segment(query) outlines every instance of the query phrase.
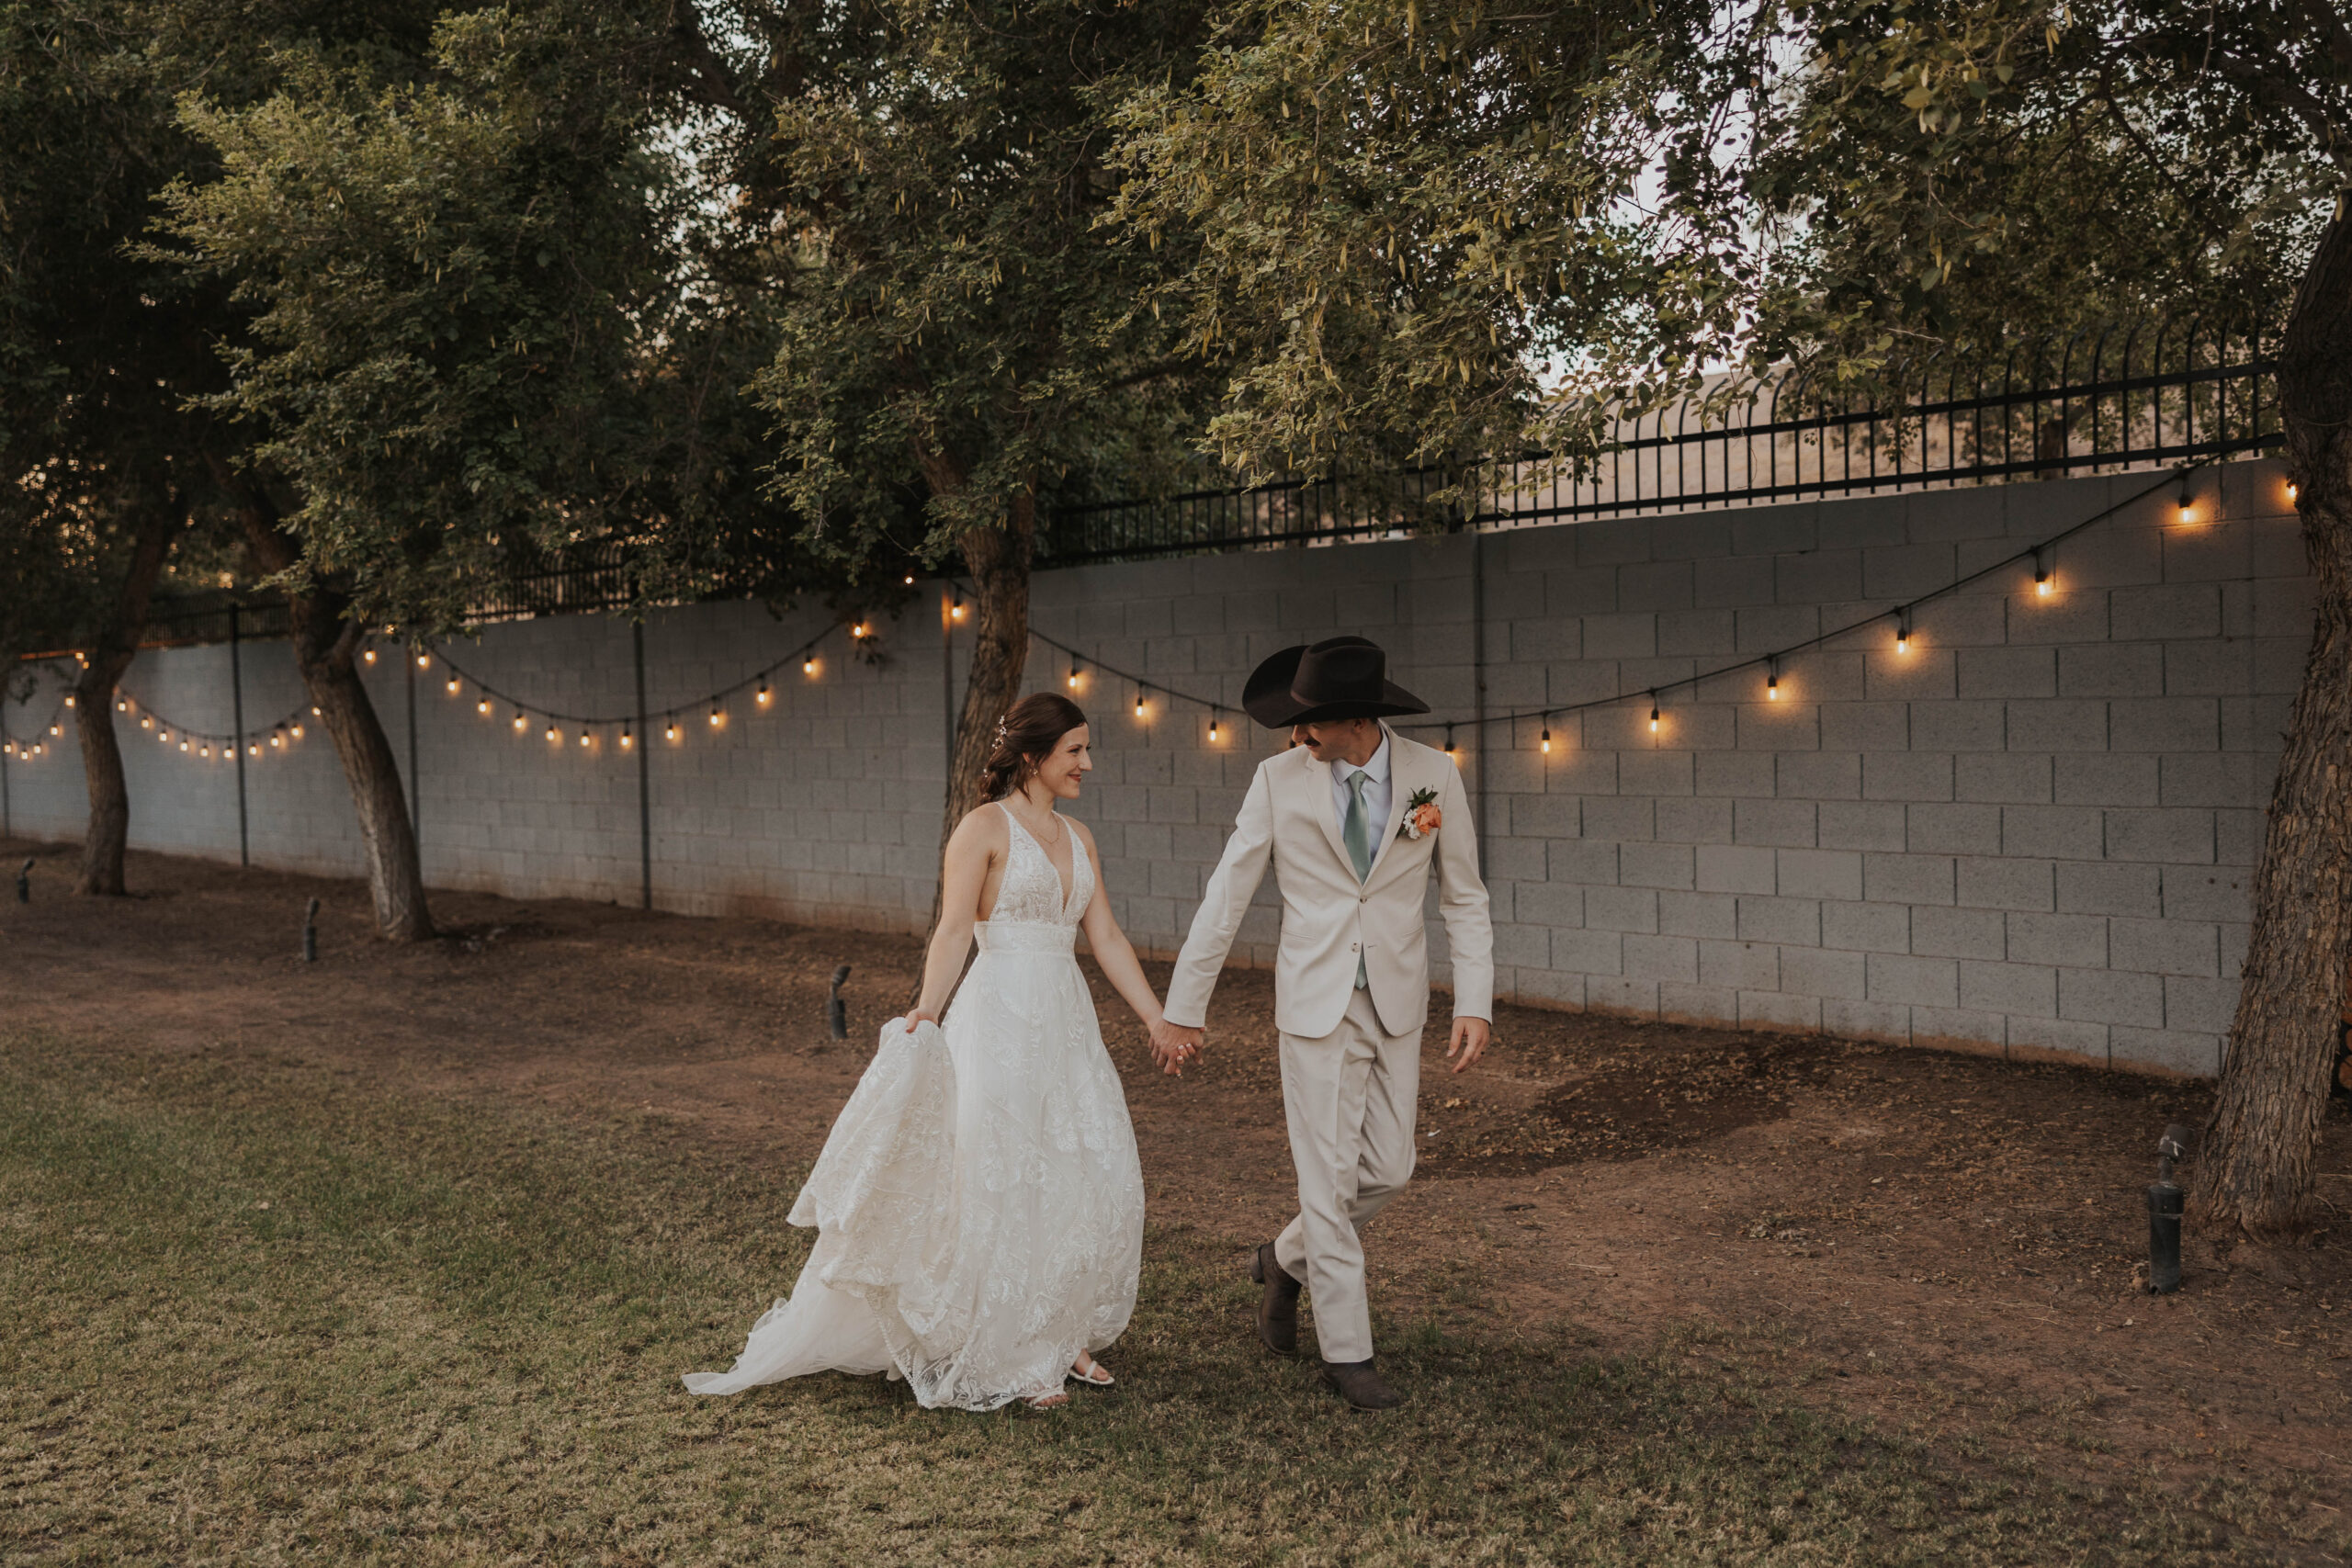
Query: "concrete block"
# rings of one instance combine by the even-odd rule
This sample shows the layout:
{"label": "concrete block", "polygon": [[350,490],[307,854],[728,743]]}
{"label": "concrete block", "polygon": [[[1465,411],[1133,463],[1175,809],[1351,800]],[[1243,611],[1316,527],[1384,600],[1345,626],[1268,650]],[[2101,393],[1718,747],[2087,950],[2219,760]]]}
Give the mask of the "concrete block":
{"label": "concrete block", "polygon": [[2110,634],[2120,642],[2170,642],[2183,638],[2217,637],[2222,635],[2220,589],[2212,582],[2175,582],[2162,585],[2117,588],[2109,597]]}
{"label": "concrete block", "polygon": [[2004,917],[1998,910],[1930,907],[1914,908],[1911,923],[1911,952],[1917,955],[2001,961],[2007,954]]}
{"label": "concrete block", "polygon": [[1570,1010],[1583,1010],[1587,1004],[1586,977],[1581,975],[1566,974],[1544,968],[1523,967],[1514,972],[1509,997],[1521,1001]]}
{"label": "concrete block", "polygon": [[1776,891],[1780,896],[1811,899],[1859,900],[1862,895],[1862,854],[1854,851],[1782,848],[1774,852],[1776,859]]}
{"label": "concrete block", "polygon": [[1790,947],[1780,949],[1779,988],[1791,993],[1821,998],[1860,999],[1866,996],[1866,955],[1860,952],[1812,948]]}
{"label": "concrete block", "polygon": [[1951,648],[1927,646],[1924,632],[1916,632],[1907,650],[1897,652],[1891,647],[1875,649],[1865,647],[1867,695],[1870,701],[1904,701],[1915,704],[1951,700],[1956,694],[1955,653]]}
{"label": "concrete block", "polygon": [[1595,886],[1585,889],[1585,926],[1590,930],[1648,933],[1657,931],[1657,894],[1653,889]]}
{"label": "concrete block", "polygon": [[1862,597],[1890,600],[1911,600],[1944,588],[1958,577],[1956,554],[1951,542],[1938,541],[1872,548],[1863,551]]}
{"label": "concrete block", "polygon": [[2151,755],[2128,752],[2090,752],[2061,755],[2053,761],[2053,796],[2060,805],[2153,807],[2158,804],[2158,760]]}
{"label": "concrete block", "polygon": [[1513,967],[1525,966],[1540,968],[1548,965],[1551,931],[1544,927],[1501,924],[1494,929],[1494,962],[1498,965]]}
{"label": "concrete block", "polygon": [[1588,978],[1586,989],[1588,1010],[1595,1011],[1638,1016],[1656,1016],[1658,1007],[1658,987],[1657,982],[1610,977],[1594,976]]}
{"label": "concrete block", "polygon": [[2008,1048],[2011,1055],[2028,1058],[2045,1055],[2073,1056],[2098,1062],[2105,1061],[2109,1053],[2109,1026],[2101,1023],[2014,1014],[2007,1017]]}
{"label": "concrete block", "polygon": [[2109,860],[2185,863],[2211,863],[2215,857],[2214,815],[2211,810],[2186,808],[2107,810],[2104,815],[2106,856]]}
{"label": "concrete block", "polygon": [[1777,603],[1817,604],[1831,601],[1849,601],[1863,597],[1860,551],[1843,550],[1778,556],[1771,561]]}
{"label": "concrete block", "polygon": [[1820,742],[1818,706],[1801,699],[1761,703],[1745,702],[1736,705],[1736,743],[1745,750],[1771,753],[1803,753],[1818,750]]}
{"label": "concrete block", "polygon": [[2109,746],[2108,704],[2101,700],[2059,700],[2047,701],[2016,700],[2007,704],[2007,748],[2010,751],[2064,753],[2102,750]]}
{"label": "concrete block", "polygon": [[1687,750],[1629,750],[1619,755],[1620,787],[1629,795],[1657,796],[1675,795],[1687,795],[1693,793],[1694,774],[1692,753]]}
{"label": "concrete block", "polygon": [[2252,874],[2228,867],[2210,865],[2177,865],[2142,868],[2158,873],[2161,886],[2160,912],[2167,919],[2243,921],[2250,918]]}
{"label": "concrete block", "polygon": [[1961,906],[1971,908],[2048,912],[2055,908],[2053,886],[2058,862],[1995,856],[1960,856],[1956,861],[1956,899]]}
{"label": "concrete block", "polygon": [[1734,895],[1724,893],[1660,890],[1657,900],[1658,930],[1663,933],[1694,937],[1730,939],[1736,933],[1736,900]]}
{"label": "concrete block", "polygon": [[2210,978],[2219,976],[2219,926],[2211,921],[2118,919],[2109,921],[2108,963],[2116,969]]}
{"label": "concrete block", "polygon": [[2290,723],[2291,698],[2282,694],[2223,699],[2220,704],[2222,750],[2247,751],[2275,757],[2280,750]]}
{"label": "concrete block", "polygon": [[2010,960],[2088,968],[2103,968],[2108,964],[2107,921],[2104,917],[2013,910],[2006,916],[2007,934],[2007,955]]}
{"label": "concrete block", "polygon": [[1618,597],[1620,611],[1638,611],[1657,614],[1688,611],[1693,606],[1693,564],[1688,559],[1661,558],[1648,561],[1624,564],[1618,568]]}
{"label": "concrete block", "polygon": [[1657,934],[1625,935],[1623,943],[1623,971],[1627,977],[1695,984],[1700,978],[1699,944],[1690,938]]}
{"label": "concrete block", "polygon": [[1905,1005],[1860,1000],[1824,999],[1822,1010],[1823,1032],[1844,1038],[1905,1043],[1910,1043],[1910,1009]]}
{"label": "concrete block", "polygon": [[2103,815],[2096,808],[2073,807],[2004,806],[2002,853],[2012,856],[2064,860],[2098,860],[2105,852]]}
{"label": "concrete block", "polygon": [[1556,928],[1579,929],[1584,925],[1584,887],[1557,882],[1537,883],[1515,883],[1512,905],[1514,918],[1521,922]]}
{"label": "concrete block", "polygon": [[1822,1004],[1817,998],[1764,990],[1738,992],[1737,1021],[1741,1027],[1754,1030],[1815,1033],[1822,1029]]}
{"label": "concrete block", "polygon": [[1655,840],[1655,807],[1653,801],[1631,794],[1619,796],[1583,796],[1581,804],[1582,834],[1589,839],[1612,840],[1622,842]]}
{"label": "concrete block", "polygon": [[1862,759],[1863,795],[1870,799],[1912,801],[1951,801],[1955,773],[1953,759],[1950,754],[1904,751],[1867,752]]}
{"label": "concrete block", "polygon": [[1702,893],[1770,895],[1777,891],[1777,873],[1773,849],[1757,846],[1699,845],[1695,854],[1695,888]]}
{"label": "concrete block", "polygon": [[1957,1006],[1958,987],[1957,964],[1953,960],[1871,952],[1866,960],[1866,985],[1869,1000],[1928,1007],[1950,1008]]}
{"label": "concrete block", "polygon": [[1810,800],[1770,799],[1744,799],[1734,802],[1734,837],[1739,844],[1781,847],[1811,847],[1816,839],[1816,807]]}
{"label": "concrete block", "polygon": [[1554,970],[1589,976],[1620,976],[1623,969],[1623,935],[1614,931],[1585,930],[1574,931],[1555,930],[1551,934],[1550,967]]}
{"label": "concrete block", "polygon": [[1702,656],[1713,660],[1730,656],[1736,649],[1735,612],[1728,609],[1662,611],[1657,617],[1657,652],[1663,656]]}
{"label": "concrete block", "polygon": [[1913,852],[1966,854],[1999,854],[2001,847],[2001,807],[1993,805],[1919,803],[1906,807],[1906,849]]}
{"label": "concrete block", "polygon": [[[1702,796],[1771,796],[1776,791],[1776,756],[1769,750],[1704,751],[1695,758],[1694,788]],[[1723,807],[1725,818],[1723,841],[1729,841],[1728,806]],[[1817,754],[1809,752],[1798,754],[1808,758]]]}
{"label": "concrete block", "polygon": [[2247,957],[2247,946],[2250,936],[2250,924],[2243,922],[2220,922],[2217,926],[2219,944],[2219,973],[2222,977],[2241,978]]}
{"label": "concrete block", "polygon": [[2061,1018],[2154,1029],[2164,1027],[2163,981],[2159,976],[2095,969],[2062,968],[2059,976],[2059,1010]]}
{"label": "concrete block", "polygon": [[1909,705],[1901,703],[1823,703],[1819,709],[1821,746],[1824,750],[1860,752],[1901,752],[1909,747]]}
{"label": "concrete block", "polygon": [[1657,1013],[1661,1020],[1682,1023],[1723,1026],[1737,1024],[1737,994],[1718,987],[1670,982],[1659,982]]}
{"label": "concrete block", "polygon": [[2007,1021],[2002,1015],[1971,1010],[1915,1007],[1910,1010],[1913,1043],[1929,1047],[1956,1045],[1964,1047],[2000,1046],[2006,1044]]}
{"label": "concrete block", "polygon": [[1655,829],[1659,840],[1681,844],[1732,842],[1732,802],[1717,797],[1685,797],[1667,796],[1656,802]]}
{"label": "concrete block", "polygon": [[1951,905],[1955,897],[1955,863],[1951,856],[1867,853],[1864,857],[1865,898],[1874,901],[1918,905]]}
{"label": "concrete block", "polygon": [[2004,1014],[2054,1018],[2057,1011],[2056,971],[2053,966],[2033,963],[1963,962],[1960,964],[1960,995],[1962,1007]]}
{"label": "concrete block", "polygon": [[2210,751],[2221,747],[2220,706],[2216,698],[2199,696],[2165,696],[2141,699],[2117,699],[2109,704],[2109,745],[2116,750],[2170,752]]}
{"label": "concrete block", "polygon": [[1733,513],[1732,547],[1735,556],[1766,556],[1820,548],[1819,516],[1822,508],[1818,502],[1798,502],[1736,511]]}
{"label": "concrete block", "polygon": [[2049,756],[2029,753],[1963,753],[1955,758],[1954,795],[1960,801],[2007,804],[2043,804],[2052,801],[2053,791],[2053,761]]}
{"label": "concrete block", "polygon": [[1823,802],[1859,801],[1861,791],[1861,766],[1860,755],[1849,752],[1782,751],[1756,759],[1770,764],[1770,780],[1765,789],[1736,792]]}
{"label": "concrete block", "polygon": [[2192,1076],[2215,1077],[2221,1071],[2225,1043],[2222,1037],[2177,1032],[2118,1026],[2109,1031],[2109,1055],[2114,1061],[2135,1063]]}
{"label": "concrete block", "polygon": [[1545,848],[1546,874],[1552,884],[1614,886],[1618,880],[1617,865],[1618,845],[1615,841],[1580,839],[1551,841]]}
{"label": "concrete block", "polygon": [[1902,803],[1825,800],[1819,805],[1817,835],[1820,847],[1899,852],[1905,849],[1906,839],[1905,807]]}
{"label": "concrete block", "polygon": [[2153,643],[2111,643],[2059,649],[2059,694],[2064,698],[2160,696],[2164,689],[2162,648]]}
{"label": "concrete block", "polygon": [[2226,1034],[2232,1025],[2240,997],[2241,983],[2238,977],[2196,976],[2168,973],[2164,979],[2165,1010],[2163,1026],[2168,1030],[2221,1036]]}
{"label": "concrete block", "polygon": [[1653,614],[1588,615],[1583,620],[1583,658],[1597,660],[1647,659],[1657,654],[1657,616]]}
{"label": "concrete block", "polygon": [[1620,846],[1619,880],[1623,886],[1688,890],[1694,886],[1694,850],[1688,844],[1629,842]]}
{"label": "concrete block", "polygon": [[1916,703],[1912,715],[1910,743],[1917,750],[1930,752],[2002,752],[2007,745],[2005,705],[1994,700],[1946,701]]}
{"label": "concrete block", "polygon": [[1699,978],[1706,985],[1747,989],[1778,989],[1780,985],[1780,948],[1770,942],[1708,941],[1697,943]]}
{"label": "concrete block", "polygon": [[1814,946],[1821,942],[1821,903],[1816,900],[1791,897],[1743,896],[1738,898],[1737,936],[1740,941]]}
{"label": "concrete block", "polygon": [[1738,607],[1769,605],[1774,604],[1774,586],[1772,573],[1753,558],[1737,558],[1708,559],[1694,562],[1694,604],[1700,607]]}
{"label": "concrete block", "polygon": [[2048,699],[2056,696],[2057,649],[2050,647],[1971,648],[1955,650],[1956,695],[1963,700]]}

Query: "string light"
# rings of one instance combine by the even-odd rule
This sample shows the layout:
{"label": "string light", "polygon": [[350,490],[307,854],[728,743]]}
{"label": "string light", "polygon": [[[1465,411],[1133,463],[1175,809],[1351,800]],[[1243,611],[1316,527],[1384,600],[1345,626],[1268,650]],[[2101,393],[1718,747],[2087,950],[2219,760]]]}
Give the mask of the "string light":
{"label": "string light", "polygon": [[818,668],[818,661],[812,654],[804,658],[802,664],[803,671],[805,675],[814,676]]}
{"label": "string light", "polygon": [[910,573],[904,576],[904,584],[910,586],[913,585],[916,578]]}
{"label": "string light", "polygon": [[422,670],[430,668],[431,660],[428,654],[421,652],[415,656],[417,668]]}
{"label": "string light", "polygon": [[2194,508],[2193,500],[2186,479],[2184,478],[2177,502],[2177,517],[2180,524],[2187,525],[2194,521]]}
{"label": "string light", "polygon": [[1660,714],[1655,691],[1652,694],[1653,701],[1648,718],[1648,726],[1650,732],[1654,734],[1659,732]]}
{"label": "string light", "polygon": [[1454,760],[1456,756],[1456,749],[1453,728],[1450,724],[1447,728],[1446,737],[1444,744],[1444,751],[1449,760]]}
{"label": "string light", "polygon": [[960,590],[957,590],[953,596],[950,612],[952,619],[960,620],[965,613],[965,605],[960,594]]}
{"label": "string light", "polygon": [[53,721],[49,727],[49,734],[53,737],[62,736],[62,725]]}
{"label": "string light", "polygon": [[208,742],[199,748],[199,756],[208,759],[211,756],[211,748]]}
{"label": "string light", "polygon": [[630,750],[633,746],[633,735],[628,727],[624,725],[619,740],[619,744],[623,750]]}
{"label": "string light", "polygon": [[674,718],[665,721],[664,733],[664,739],[674,742],[678,737]]}
{"label": "string light", "polygon": [[1542,731],[1539,745],[1541,752],[1545,755],[1549,755],[1552,750],[1552,739],[1547,722]]}
{"label": "string light", "polygon": [[452,695],[458,694],[460,690],[460,682],[458,679],[453,676],[446,682],[446,691]]}
{"label": "string light", "polygon": [[488,697],[478,700],[477,708],[478,715],[488,716],[492,710],[492,705]]}
{"label": "string light", "polygon": [[1079,687],[1082,672],[1082,663],[1074,657],[1066,682],[1068,688],[1074,691]]}
{"label": "string light", "polygon": [[76,700],[74,694],[68,693],[62,696],[62,706],[69,710],[74,708],[76,705]]}
{"label": "string light", "polygon": [[372,665],[377,661],[377,651],[371,648],[363,651],[363,660],[367,663]]}
{"label": "string light", "polygon": [[155,727],[152,716],[142,716],[141,722],[141,728],[151,730]]}
{"label": "string light", "polygon": [[284,734],[274,731],[271,736],[269,743],[273,749],[282,749],[284,741]]}
{"label": "string light", "polygon": [[1214,709],[1207,727],[1207,739],[1212,743],[1217,742],[1219,735],[1219,715]]}
{"label": "string light", "polygon": [[304,728],[298,722],[290,726],[290,732],[292,737],[297,739],[301,739],[304,733]]}
{"label": "string light", "polygon": [[1138,687],[1133,709],[1135,717],[1140,720],[1146,716],[1146,707],[1144,693],[1142,688]]}
{"label": "string light", "polygon": [[178,742],[178,750],[183,752],[188,751],[189,748],[189,744],[187,740],[184,739]]}
{"label": "string light", "polygon": [[545,731],[545,739],[551,743],[559,740],[559,732],[554,723],[550,721]]}
{"label": "string light", "polygon": [[1905,607],[1898,612],[1898,627],[1894,649],[1899,654],[1907,653],[1911,636],[1910,611]]}
{"label": "string light", "polygon": [[258,742],[249,744],[249,755],[258,757],[261,752],[261,748]]}
{"label": "string light", "polygon": [[715,728],[722,724],[722,709],[718,704],[714,703],[710,710],[708,720],[709,724]]}
{"label": "string light", "polygon": [[851,633],[854,638],[863,639],[868,636],[868,626],[863,619],[852,625]]}
{"label": "string light", "polygon": [[591,734],[584,727],[579,733],[579,744],[583,748],[589,747],[591,743]]}
{"label": "string light", "polygon": [[2035,554],[2035,591],[2038,596],[2048,598],[2053,591],[2051,574],[2041,551],[2037,550]]}
{"label": "string light", "polygon": [[1777,660],[1773,660],[1769,668],[1767,692],[1768,700],[1778,701],[1781,695],[1778,682]]}
{"label": "string light", "polygon": [[2297,504],[2299,498],[2299,486],[2295,481],[2290,480],[2286,486],[2286,495],[2290,506]]}
{"label": "string light", "polygon": [[526,716],[519,707],[515,712],[512,721],[514,729],[518,733],[522,732],[526,727],[527,721]]}
{"label": "string light", "polygon": [[130,706],[130,703],[128,697],[118,697],[117,712],[128,713]]}
{"label": "string light", "polygon": [[770,700],[770,691],[766,681],[763,676],[759,682],[755,700],[760,705],[766,705]]}

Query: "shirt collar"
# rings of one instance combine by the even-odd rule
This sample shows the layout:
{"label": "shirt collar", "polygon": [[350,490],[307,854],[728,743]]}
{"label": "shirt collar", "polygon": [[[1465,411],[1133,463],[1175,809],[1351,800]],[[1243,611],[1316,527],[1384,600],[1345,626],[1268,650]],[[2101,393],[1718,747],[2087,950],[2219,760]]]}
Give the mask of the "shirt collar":
{"label": "shirt collar", "polygon": [[[1384,725],[1381,741],[1371,759],[1362,765],[1372,784],[1385,784],[1389,776],[1391,755],[1390,738]],[[1330,764],[1334,779],[1343,787],[1357,766],[1336,758]]]}

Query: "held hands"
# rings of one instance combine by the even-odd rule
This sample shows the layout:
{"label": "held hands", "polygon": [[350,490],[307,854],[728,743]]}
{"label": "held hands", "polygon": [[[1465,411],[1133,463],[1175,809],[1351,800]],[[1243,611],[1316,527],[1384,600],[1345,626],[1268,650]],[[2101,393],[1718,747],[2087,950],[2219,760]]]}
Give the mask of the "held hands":
{"label": "held hands", "polygon": [[1153,1059],[1167,1075],[1181,1076],[1184,1066],[1200,1055],[1204,1036],[1202,1029],[1173,1025],[1163,1018],[1152,1024],[1149,1039]]}
{"label": "held hands", "polygon": [[1477,1060],[1489,1042],[1491,1030],[1489,1021],[1472,1017],[1457,1017],[1453,1019],[1447,1055],[1452,1072],[1464,1072]]}

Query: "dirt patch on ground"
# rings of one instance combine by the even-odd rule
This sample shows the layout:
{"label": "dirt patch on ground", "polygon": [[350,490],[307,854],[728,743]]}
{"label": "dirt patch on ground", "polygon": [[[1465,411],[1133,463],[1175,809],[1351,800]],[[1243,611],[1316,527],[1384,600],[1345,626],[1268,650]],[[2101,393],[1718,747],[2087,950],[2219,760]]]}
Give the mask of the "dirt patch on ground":
{"label": "dirt patch on ground", "polygon": [[[1378,1310],[1505,1336],[1561,1324],[1599,1349],[1636,1349],[1672,1331],[1703,1359],[1709,1323],[1762,1327],[1782,1346],[1788,1395],[1988,1445],[2086,1478],[2152,1471],[2186,1485],[2244,1470],[2306,1474],[2320,1499],[2351,1492],[2352,1117],[2332,1108],[2321,1149],[2323,1225],[2306,1247],[2221,1249],[2192,1237],[2188,1289],[2157,1300],[2138,1292],[2154,1141],[2168,1121],[2201,1121],[2209,1091],[2197,1083],[1826,1039],[1694,1028],[1504,1006],[1487,1062],[1459,1077],[1445,1070],[1442,1021],[1426,1037],[1419,1175],[1367,1236]],[[775,1172],[779,1214],[867,1057],[875,1028],[906,1004],[921,961],[916,940],[749,919],[694,919],[582,903],[437,895],[447,940],[400,951],[372,942],[360,886],[134,854],[131,900],[72,899],[72,851],[15,843],[0,852],[36,855],[33,904],[0,903],[0,1004],[10,1019],[137,1050],[287,1053],[441,1092],[525,1096],[576,1118],[621,1119],[732,1151]],[[1243,1252],[1283,1223],[1291,1208],[1268,976],[1240,971],[1218,987],[1205,1059],[1181,1081],[1151,1070],[1140,1031],[1096,975],[1096,995],[1140,1138],[1156,1244]],[[848,962],[851,1040],[827,1037],[826,984]],[[322,897],[321,961],[298,961],[302,906]]]}

